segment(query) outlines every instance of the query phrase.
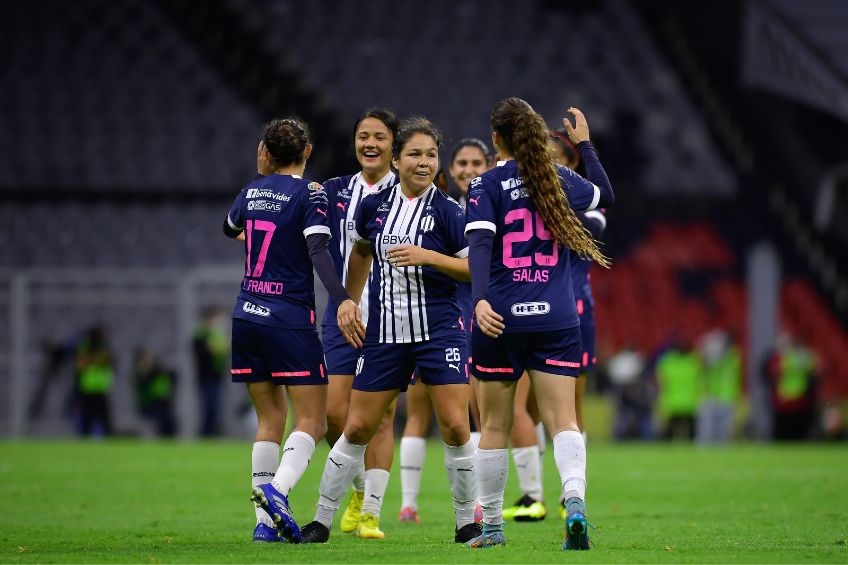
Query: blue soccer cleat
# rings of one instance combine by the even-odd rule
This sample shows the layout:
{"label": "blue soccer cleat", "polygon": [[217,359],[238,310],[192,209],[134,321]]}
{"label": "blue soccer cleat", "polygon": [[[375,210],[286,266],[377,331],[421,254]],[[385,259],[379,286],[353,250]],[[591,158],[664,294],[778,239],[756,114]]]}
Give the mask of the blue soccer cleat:
{"label": "blue soccer cleat", "polygon": [[562,545],[562,550],[590,550],[589,542],[588,531],[589,524],[584,514],[580,511],[576,511],[567,516],[565,527],[565,538]]}
{"label": "blue soccer cleat", "polygon": [[288,502],[287,497],[276,490],[271,483],[267,483],[259,485],[253,489],[253,493],[251,499],[255,504],[257,508],[261,508],[270,516],[274,523],[276,529],[282,538],[286,541],[293,543],[300,543],[301,539],[301,531],[291,513]]}
{"label": "blue soccer cleat", "polygon": [[481,535],[474,538],[467,542],[466,546],[473,549],[485,549],[497,546],[505,546],[506,542],[505,537],[502,531],[496,531],[487,533],[485,532]]}
{"label": "blue soccer cleat", "polygon": [[256,524],[253,534],[253,542],[282,542],[283,540],[279,535],[278,531],[273,527],[263,523]]}

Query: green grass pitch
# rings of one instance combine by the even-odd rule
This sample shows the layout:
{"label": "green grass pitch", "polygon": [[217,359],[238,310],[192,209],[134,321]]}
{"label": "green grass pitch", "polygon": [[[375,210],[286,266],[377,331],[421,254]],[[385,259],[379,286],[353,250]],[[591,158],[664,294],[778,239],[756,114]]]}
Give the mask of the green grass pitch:
{"label": "green grass pitch", "polygon": [[[232,562],[305,563],[755,563],[848,562],[848,449],[843,446],[767,446],[747,445],[710,449],[678,445],[620,445],[589,441],[588,508],[595,546],[590,552],[561,552],[562,525],[556,514],[558,482],[550,450],[546,455],[545,484],[550,514],[543,523],[506,525],[507,547],[474,551],[453,543],[453,516],[440,443],[429,443],[418,525],[397,523],[401,485],[396,472],[390,481],[382,518],[385,541],[360,540],[334,529],[328,545],[253,544],[250,538],[255,516],[249,500],[251,443],[35,442],[2,442],[0,446],[0,563],[75,563],[79,562],[148,563],[227,563]],[[302,525],[311,520],[327,448],[322,443],[291,499],[295,516]],[[512,469],[506,503],[519,496]]]}

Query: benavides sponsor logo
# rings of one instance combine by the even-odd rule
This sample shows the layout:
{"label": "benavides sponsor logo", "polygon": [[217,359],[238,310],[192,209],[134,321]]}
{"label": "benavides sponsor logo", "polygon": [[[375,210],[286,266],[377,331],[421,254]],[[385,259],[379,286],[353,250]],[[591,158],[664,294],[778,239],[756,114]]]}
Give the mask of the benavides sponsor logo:
{"label": "benavides sponsor logo", "polygon": [[254,304],[250,302],[245,302],[243,306],[243,311],[246,313],[260,316],[264,317],[268,317],[272,314],[269,308]]}
{"label": "benavides sponsor logo", "polygon": [[287,202],[292,198],[288,195],[280,194],[272,190],[266,189],[248,189],[246,197],[249,199],[258,198],[273,199],[271,200],[283,201]]}
{"label": "benavides sponsor logo", "polygon": [[514,316],[522,316],[545,315],[549,313],[551,308],[549,302],[526,302],[522,303],[512,304],[511,311]]}

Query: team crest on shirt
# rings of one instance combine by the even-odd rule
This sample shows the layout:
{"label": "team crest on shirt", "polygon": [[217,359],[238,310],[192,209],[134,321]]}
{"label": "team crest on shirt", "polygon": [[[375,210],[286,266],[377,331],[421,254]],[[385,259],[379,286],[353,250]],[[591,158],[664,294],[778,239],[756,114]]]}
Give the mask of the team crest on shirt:
{"label": "team crest on shirt", "polygon": [[480,177],[476,177],[472,179],[470,184],[470,188],[472,188],[476,187],[481,184],[482,180],[482,178]]}
{"label": "team crest on shirt", "polygon": [[308,189],[313,191],[324,190],[323,186],[319,183],[315,182],[310,182],[308,185]]}
{"label": "team crest on shirt", "polygon": [[420,225],[419,223],[421,233],[425,233],[429,232],[433,230],[435,224],[435,220],[433,216],[429,215],[423,217],[420,221]]}

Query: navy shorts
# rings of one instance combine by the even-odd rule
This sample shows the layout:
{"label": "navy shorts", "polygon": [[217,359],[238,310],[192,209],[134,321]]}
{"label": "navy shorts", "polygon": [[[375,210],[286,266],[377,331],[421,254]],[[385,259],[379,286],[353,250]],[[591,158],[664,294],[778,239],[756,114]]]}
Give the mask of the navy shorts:
{"label": "navy shorts", "polygon": [[354,348],[345,340],[336,324],[325,324],[322,325],[322,332],[323,352],[328,374],[329,375],[354,375],[358,359],[363,350]]}
{"label": "navy shorts", "polygon": [[595,323],[593,315],[584,315],[579,316],[580,322],[581,350],[581,367],[583,372],[593,368],[596,362],[595,351]]}
{"label": "navy shorts", "polygon": [[320,341],[316,329],[288,329],[252,323],[239,319],[233,319],[232,330],[232,381],[248,383],[270,381],[277,385],[326,385],[327,381]]}
{"label": "navy shorts", "polygon": [[352,387],[357,390],[370,392],[393,390],[407,391],[414,370],[417,382],[429,385],[460,384],[468,384],[468,350],[465,331],[454,335],[434,338],[427,341],[412,343],[382,343],[366,340],[358,364]]}
{"label": "navy shorts", "polygon": [[473,362],[471,373],[480,380],[503,381],[517,381],[526,369],[554,374],[575,377],[579,376],[581,364],[581,342],[579,327],[553,331],[505,333],[494,339],[487,336],[475,325],[472,335],[472,356]]}

